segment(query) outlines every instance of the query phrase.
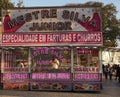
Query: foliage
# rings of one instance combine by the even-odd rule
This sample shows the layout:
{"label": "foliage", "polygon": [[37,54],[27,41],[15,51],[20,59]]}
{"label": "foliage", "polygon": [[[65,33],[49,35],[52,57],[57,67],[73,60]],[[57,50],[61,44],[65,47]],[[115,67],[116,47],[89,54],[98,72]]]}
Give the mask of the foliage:
{"label": "foliage", "polygon": [[14,6],[15,5],[11,2],[9,1],[11,0],[0,0],[0,7],[4,9],[13,8]]}
{"label": "foliage", "polygon": [[1,10],[4,9],[13,8],[14,6],[15,5],[11,2],[9,1],[11,0],[0,0],[0,22],[1,20]]}
{"label": "foliage", "polygon": [[117,44],[117,39],[119,36],[120,30],[119,26],[120,22],[119,21],[116,17],[116,12],[117,14],[116,8],[113,4],[109,4],[103,7],[102,8],[102,26],[103,38],[103,42],[104,46],[111,47],[115,47],[119,44]]}
{"label": "foliage", "polygon": [[17,7],[24,7],[23,0],[19,0],[17,4]]}

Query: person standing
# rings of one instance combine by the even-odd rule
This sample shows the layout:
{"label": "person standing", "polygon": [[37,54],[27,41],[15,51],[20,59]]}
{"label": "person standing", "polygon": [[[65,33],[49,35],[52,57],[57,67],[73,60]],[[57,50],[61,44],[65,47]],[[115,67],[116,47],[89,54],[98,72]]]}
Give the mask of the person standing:
{"label": "person standing", "polygon": [[103,75],[105,75],[105,65],[103,63],[102,66]]}
{"label": "person standing", "polygon": [[120,84],[120,65],[118,68],[118,74],[119,80],[118,78]]}
{"label": "person standing", "polygon": [[112,80],[112,68],[110,66],[109,71],[109,79]]}
{"label": "person standing", "polygon": [[105,72],[104,70],[105,74],[105,79],[108,79],[108,66],[105,66]]}
{"label": "person standing", "polygon": [[118,80],[119,72],[119,65],[116,65],[116,80]]}

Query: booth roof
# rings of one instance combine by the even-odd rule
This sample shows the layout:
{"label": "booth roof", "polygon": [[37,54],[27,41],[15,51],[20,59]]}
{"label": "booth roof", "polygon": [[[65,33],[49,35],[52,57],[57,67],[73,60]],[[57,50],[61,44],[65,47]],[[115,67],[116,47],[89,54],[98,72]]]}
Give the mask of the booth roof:
{"label": "booth roof", "polygon": [[102,51],[108,51],[115,52],[119,52],[120,50],[120,48],[118,47],[102,47]]}

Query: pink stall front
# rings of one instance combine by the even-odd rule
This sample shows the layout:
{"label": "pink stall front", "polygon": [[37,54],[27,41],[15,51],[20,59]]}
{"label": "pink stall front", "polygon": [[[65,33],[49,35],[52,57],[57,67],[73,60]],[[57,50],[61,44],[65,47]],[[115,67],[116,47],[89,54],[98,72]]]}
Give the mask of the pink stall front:
{"label": "pink stall front", "polygon": [[102,37],[101,26],[100,7],[43,7],[31,8],[33,7],[28,8],[24,8],[18,8],[3,10],[3,26],[2,43],[2,47],[1,72],[3,76],[3,80],[2,81],[3,85],[3,89],[24,90],[42,90],[63,91],[84,91],[88,90],[97,91],[102,89],[102,74],[101,55]]}

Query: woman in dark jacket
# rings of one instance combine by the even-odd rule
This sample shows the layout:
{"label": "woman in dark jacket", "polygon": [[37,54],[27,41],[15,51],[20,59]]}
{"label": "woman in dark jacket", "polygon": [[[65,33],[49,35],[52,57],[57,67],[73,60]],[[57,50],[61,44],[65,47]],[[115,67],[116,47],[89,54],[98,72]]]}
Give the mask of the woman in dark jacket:
{"label": "woman in dark jacket", "polygon": [[118,72],[119,82],[120,84],[120,67],[118,67]]}
{"label": "woman in dark jacket", "polygon": [[119,74],[119,65],[117,65],[116,70],[116,80],[118,80]]}
{"label": "woman in dark jacket", "polygon": [[109,71],[108,70],[108,66],[105,66],[105,72],[104,70],[105,75],[105,79],[108,79],[108,75]]}

